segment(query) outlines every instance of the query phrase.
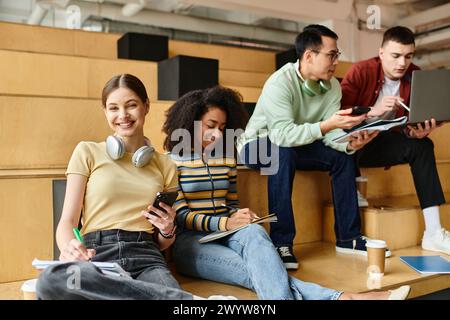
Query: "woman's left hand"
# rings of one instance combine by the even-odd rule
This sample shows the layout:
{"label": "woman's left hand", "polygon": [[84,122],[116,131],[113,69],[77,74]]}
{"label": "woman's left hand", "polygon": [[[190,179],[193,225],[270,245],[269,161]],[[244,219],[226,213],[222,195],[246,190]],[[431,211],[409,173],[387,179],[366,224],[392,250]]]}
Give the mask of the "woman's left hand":
{"label": "woman's left hand", "polygon": [[175,210],[170,206],[160,201],[159,204],[165,211],[156,208],[151,205],[148,206],[147,209],[150,212],[142,211],[142,215],[147,218],[150,222],[162,232],[168,234],[173,231],[174,226],[174,222],[176,215]]}

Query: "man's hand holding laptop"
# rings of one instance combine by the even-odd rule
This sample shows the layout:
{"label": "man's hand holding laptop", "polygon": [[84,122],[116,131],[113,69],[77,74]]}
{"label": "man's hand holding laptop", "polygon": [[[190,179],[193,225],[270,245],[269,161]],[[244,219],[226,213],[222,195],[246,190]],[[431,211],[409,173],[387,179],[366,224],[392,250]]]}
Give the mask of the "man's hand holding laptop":
{"label": "man's hand holding laptop", "polygon": [[417,123],[415,127],[410,125],[407,125],[408,130],[407,135],[412,138],[421,139],[427,136],[435,129],[440,127],[444,125],[444,123],[437,124],[435,119],[433,118],[430,120],[425,120],[423,124],[421,123]]}

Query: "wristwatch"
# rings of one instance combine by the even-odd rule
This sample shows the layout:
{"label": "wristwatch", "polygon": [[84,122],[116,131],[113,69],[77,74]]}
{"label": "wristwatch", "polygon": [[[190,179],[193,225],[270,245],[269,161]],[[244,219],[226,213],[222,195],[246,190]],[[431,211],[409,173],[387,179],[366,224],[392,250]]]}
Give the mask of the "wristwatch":
{"label": "wristwatch", "polygon": [[163,232],[160,229],[159,231],[160,235],[164,238],[166,239],[170,239],[174,237],[176,235],[175,231],[176,231],[177,226],[174,220],[174,225],[171,231],[168,233],[167,234]]}

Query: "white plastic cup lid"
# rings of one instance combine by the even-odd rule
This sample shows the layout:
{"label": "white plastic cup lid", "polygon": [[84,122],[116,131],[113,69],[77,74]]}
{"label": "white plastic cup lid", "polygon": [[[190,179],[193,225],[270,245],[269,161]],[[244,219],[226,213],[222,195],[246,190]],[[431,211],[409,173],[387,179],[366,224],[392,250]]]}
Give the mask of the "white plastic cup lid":
{"label": "white plastic cup lid", "polygon": [[386,242],[382,240],[367,240],[366,243],[366,247],[373,248],[386,248],[387,246]]}

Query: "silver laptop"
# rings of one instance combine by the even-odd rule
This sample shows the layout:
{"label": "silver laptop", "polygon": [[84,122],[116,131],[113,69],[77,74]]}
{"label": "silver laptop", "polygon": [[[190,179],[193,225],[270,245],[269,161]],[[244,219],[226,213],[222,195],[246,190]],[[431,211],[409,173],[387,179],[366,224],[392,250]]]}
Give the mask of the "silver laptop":
{"label": "silver laptop", "polygon": [[409,108],[410,106],[409,123],[418,123],[433,118],[437,121],[450,121],[450,70],[445,69],[441,70],[421,71],[414,71],[412,77],[412,84]]}

